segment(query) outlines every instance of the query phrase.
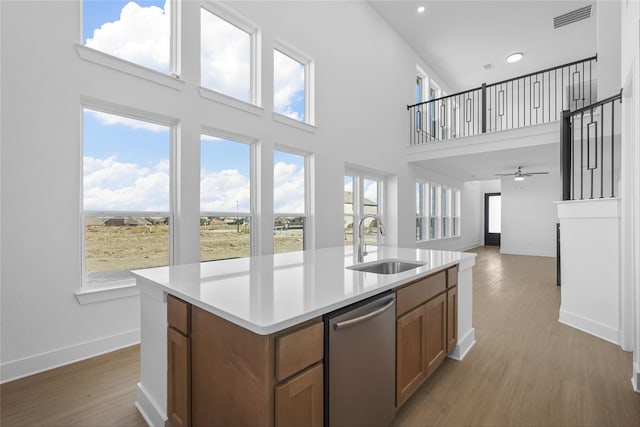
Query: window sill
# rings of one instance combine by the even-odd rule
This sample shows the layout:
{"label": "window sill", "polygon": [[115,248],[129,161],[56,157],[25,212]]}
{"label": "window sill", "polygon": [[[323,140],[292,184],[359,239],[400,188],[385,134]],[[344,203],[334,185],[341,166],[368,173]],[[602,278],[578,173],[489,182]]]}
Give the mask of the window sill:
{"label": "window sill", "polygon": [[250,113],[257,116],[261,116],[265,110],[262,107],[225,95],[221,93],[201,86],[199,88],[199,92],[201,97],[242,111]]}
{"label": "window sill", "polygon": [[443,241],[450,240],[459,239],[462,237],[459,235],[457,236],[447,237],[431,239],[427,240],[416,240],[416,244],[420,245],[421,244],[427,244],[427,243]]}
{"label": "window sill", "polygon": [[80,44],[76,44],[76,49],[80,57],[84,60],[104,66],[145,80],[178,90],[184,89],[185,81],[178,77],[171,76],[160,72],[131,62],[100,51]]}
{"label": "window sill", "polygon": [[285,125],[306,131],[310,133],[315,133],[317,128],[313,125],[296,120],[282,114],[273,112],[272,116],[275,121]]}
{"label": "window sill", "polygon": [[100,285],[90,285],[84,286],[75,293],[76,298],[81,305],[89,304],[112,300],[130,297],[138,296],[140,293],[136,286],[135,279],[129,279],[127,280]]}

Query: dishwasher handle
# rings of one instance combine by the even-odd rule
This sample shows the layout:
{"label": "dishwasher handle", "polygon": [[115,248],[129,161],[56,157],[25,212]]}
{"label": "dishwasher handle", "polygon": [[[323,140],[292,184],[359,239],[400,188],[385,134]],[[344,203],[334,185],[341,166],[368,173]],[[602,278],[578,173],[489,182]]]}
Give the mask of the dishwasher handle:
{"label": "dishwasher handle", "polygon": [[395,297],[393,299],[383,306],[375,310],[368,313],[355,318],[336,323],[333,326],[334,330],[343,329],[363,322],[368,320],[381,314],[390,308],[395,304]]}

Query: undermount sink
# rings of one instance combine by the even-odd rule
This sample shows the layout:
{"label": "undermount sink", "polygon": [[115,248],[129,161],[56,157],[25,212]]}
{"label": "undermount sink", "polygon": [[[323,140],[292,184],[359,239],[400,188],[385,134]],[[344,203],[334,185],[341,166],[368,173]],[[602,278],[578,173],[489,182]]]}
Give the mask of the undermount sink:
{"label": "undermount sink", "polygon": [[363,264],[359,264],[347,267],[349,269],[357,271],[379,274],[397,274],[402,272],[420,267],[426,265],[424,263],[405,261],[394,259],[385,259],[377,261]]}

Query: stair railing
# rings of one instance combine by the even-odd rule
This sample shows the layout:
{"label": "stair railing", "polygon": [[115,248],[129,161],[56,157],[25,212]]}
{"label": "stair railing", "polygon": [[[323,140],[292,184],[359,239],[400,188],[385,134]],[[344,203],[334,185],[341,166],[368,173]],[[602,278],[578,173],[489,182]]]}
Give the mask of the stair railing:
{"label": "stair railing", "polygon": [[615,190],[620,174],[620,113],[616,114],[616,109],[622,102],[622,88],[619,94],[613,96],[572,111],[564,111],[561,126],[561,168],[563,200],[578,200],[615,197]]}
{"label": "stair railing", "polygon": [[410,114],[410,146],[491,132],[518,128],[561,120],[563,110],[574,110],[591,104],[597,97],[597,87],[594,79],[597,63],[597,55],[592,57],[549,68],[492,84],[483,84],[476,88],[407,106]]}

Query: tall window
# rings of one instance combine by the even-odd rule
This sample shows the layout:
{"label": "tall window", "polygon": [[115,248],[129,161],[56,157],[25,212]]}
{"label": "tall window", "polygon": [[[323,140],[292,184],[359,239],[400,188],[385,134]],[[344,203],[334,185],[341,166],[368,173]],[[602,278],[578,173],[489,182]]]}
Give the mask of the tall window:
{"label": "tall window", "polygon": [[88,109],[83,110],[83,205],[84,227],[84,281],[89,284],[129,279],[131,269],[169,265],[170,217],[170,157],[171,127]]}
{"label": "tall window", "polygon": [[205,8],[201,8],[201,85],[206,88],[246,102],[256,102],[252,87],[253,75],[252,67],[256,67],[252,62],[252,44],[254,46],[255,30],[238,21],[232,22]]}
{"label": "tall window", "polygon": [[171,0],[137,0],[133,1],[105,0],[83,0],[83,45],[140,65],[165,73],[170,73],[171,39]]}
{"label": "tall window", "polygon": [[420,241],[433,240],[450,237],[456,237],[460,235],[460,190],[453,188],[446,188],[436,183],[429,183],[419,180],[416,183],[416,240]]}
{"label": "tall window", "polygon": [[201,261],[251,256],[251,225],[253,216],[251,202],[251,146],[250,144],[201,135],[200,203],[200,235]]}
{"label": "tall window", "polygon": [[344,179],[344,245],[349,246],[354,244],[354,223],[355,219],[354,200],[354,188],[353,183],[355,179],[351,176],[345,176]]}
{"label": "tall window", "polygon": [[274,239],[274,253],[297,251],[305,249],[305,224],[307,215],[306,198],[305,170],[306,156],[275,150],[274,155],[274,223],[273,227]]}
{"label": "tall window", "polygon": [[302,122],[311,123],[311,118],[309,113],[310,105],[310,93],[309,95],[310,82],[308,81],[310,74],[308,69],[309,65],[309,61],[295,55],[288,51],[279,48],[273,50],[274,70],[274,112],[278,113]]}
{"label": "tall window", "polygon": [[452,205],[451,213],[452,217],[452,236],[460,236],[460,190],[453,190],[451,199]]}
{"label": "tall window", "polygon": [[450,208],[449,204],[450,194],[450,189],[445,188],[441,187],[440,189],[441,201],[440,205],[441,209],[441,219],[442,223],[441,228],[441,238],[449,237],[449,232]]}
{"label": "tall window", "polygon": [[431,183],[433,184],[429,184],[429,211],[430,215],[429,222],[429,239],[434,239],[439,238],[438,227],[438,197],[439,185]]}
{"label": "tall window", "polygon": [[[345,206],[345,245],[350,245],[357,242],[358,229],[361,219],[368,214],[378,215],[381,218],[383,214],[382,206],[382,179],[378,177],[363,175],[358,172],[352,172],[345,175],[345,188],[344,192]],[[363,223],[364,239],[367,244],[376,244],[381,243],[381,237],[378,232],[378,223],[376,219],[372,217],[366,217]]]}

